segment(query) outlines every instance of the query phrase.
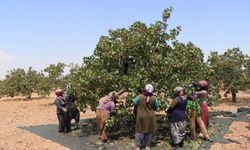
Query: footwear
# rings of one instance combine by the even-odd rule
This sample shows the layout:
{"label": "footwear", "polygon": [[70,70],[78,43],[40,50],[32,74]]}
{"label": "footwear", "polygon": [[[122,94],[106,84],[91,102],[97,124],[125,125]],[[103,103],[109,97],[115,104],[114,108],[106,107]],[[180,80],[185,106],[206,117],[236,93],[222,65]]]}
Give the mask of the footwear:
{"label": "footwear", "polygon": [[210,138],[205,139],[210,142],[214,142],[214,140]]}
{"label": "footwear", "polygon": [[171,144],[171,147],[175,148],[179,148],[180,147],[179,144]]}
{"label": "footwear", "polygon": [[104,139],[103,138],[102,143],[107,143],[107,141],[108,140]]}
{"label": "footwear", "polygon": [[198,136],[200,138],[204,138],[203,134],[201,133],[199,133]]}
{"label": "footwear", "polygon": [[180,147],[183,147],[184,146],[184,142],[182,140],[179,144]]}
{"label": "footwear", "polygon": [[150,148],[151,147],[147,146],[146,145],[145,150],[150,150]]}
{"label": "footwear", "polygon": [[67,133],[71,132],[71,130],[67,130],[67,131],[64,132]]}

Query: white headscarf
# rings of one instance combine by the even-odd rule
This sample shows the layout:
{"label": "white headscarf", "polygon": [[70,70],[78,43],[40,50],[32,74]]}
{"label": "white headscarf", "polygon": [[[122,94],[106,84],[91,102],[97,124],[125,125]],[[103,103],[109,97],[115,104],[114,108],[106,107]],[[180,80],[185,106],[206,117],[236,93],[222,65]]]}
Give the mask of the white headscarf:
{"label": "white headscarf", "polygon": [[[153,86],[150,84],[146,84],[145,88],[144,88],[147,93],[151,93],[152,94],[154,90]],[[149,102],[150,96],[146,96],[146,100],[148,104]]]}
{"label": "white headscarf", "polygon": [[177,94],[181,91],[183,91],[183,88],[181,87],[177,87],[174,89],[174,93]]}
{"label": "white headscarf", "polygon": [[153,93],[154,89],[152,85],[150,84],[146,84],[145,89],[145,91],[149,93]]}

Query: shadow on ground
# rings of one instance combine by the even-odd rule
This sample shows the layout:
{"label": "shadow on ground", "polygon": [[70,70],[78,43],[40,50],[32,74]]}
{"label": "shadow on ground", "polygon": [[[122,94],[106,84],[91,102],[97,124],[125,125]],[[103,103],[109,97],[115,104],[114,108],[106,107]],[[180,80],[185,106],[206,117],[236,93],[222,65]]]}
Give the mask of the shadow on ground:
{"label": "shadow on ground", "polygon": [[[80,121],[80,126],[72,126],[72,133],[58,133],[58,124],[43,125],[37,126],[21,127],[19,128],[23,129],[47,139],[60,144],[64,146],[73,150],[102,150],[106,149],[111,150],[129,150],[134,149],[135,145],[134,144],[134,136],[134,132],[128,134],[127,131],[131,132],[133,130],[126,130],[124,127],[124,132],[113,132],[109,134],[110,140],[106,143],[102,143],[100,139],[98,138],[96,120],[94,119],[85,119]],[[169,141],[169,136],[166,136],[167,129],[166,124],[161,124],[158,128],[159,134],[153,138],[152,150],[158,150],[160,146],[163,150],[170,146],[163,143],[156,142],[165,139]],[[159,116],[157,120],[158,122],[162,122],[162,118],[163,116]],[[131,124],[128,128],[134,128],[134,125]]]}
{"label": "shadow on ground", "polygon": [[71,133],[58,133],[58,125],[56,124],[45,125],[37,126],[21,127],[19,128],[24,129],[30,132],[38,135],[44,138],[48,139],[52,141],[60,144],[64,146],[73,150],[95,150],[99,149],[99,150],[103,149],[107,149],[114,150],[118,148],[114,147],[113,147],[106,143],[104,144],[99,141],[97,133],[91,128],[93,128],[95,123],[92,123],[96,120],[92,119],[87,119],[85,120],[81,120],[80,124],[86,127],[85,130],[87,132],[83,132],[79,129],[73,126],[72,128],[76,128],[77,129],[73,129]]}
{"label": "shadow on ground", "polygon": [[228,111],[226,111],[210,112],[211,124],[215,127],[213,136],[211,137],[213,138],[215,142],[204,142],[204,143],[200,148],[202,149],[209,150],[213,144],[218,143],[226,144],[231,143],[241,144],[240,143],[240,141],[227,138],[224,138],[225,135],[230,132],[229,129],[229,128],[233,121],[249,122],[249,117],[246,115],[250,114],[250,108],[243,108],[243,107],[237,109],[237,113],[233,113]]}
{"label": "shadow on ground", "polygon": [[[58,143],[73,150],[102,150],[106,149],[111,150],[130,150],[134,148],[134,131],[130,129],[135,127],[131,122],[129,126],[125,125],[122,128],[124,128],[124,132],[120,133],[115,131],[110,135],[110,139],[108,143],[103,143],[99,140],[96,127],[96,123],[95,119],[86,119],[80,121],[80,126],[72,126],[73,132],[63,134],[58,132],[58,125],[56,124],[36,126],[20,127],[21,128],[57,143]],[[230,142],[239,143],[240,141],[229,139],[225,139],[224,135],[228,133],[229,127],[233,121],[249,121],[249,119],[246,115],[250,113],[250,109],[239,109],[238,113],[224,112],[220,111],[218,112],[210,112],[210,118],[211,126],[209,130],[212,136],[211,138],[215,140],[215,142],[210,142],[202,141],[196,148],[192,147],[192,141],[187,140],[186,144],[184,149],[202,149],[209,150],[214,143],[232,143]],[[154,137],[152,146],[152,150],[170,149],[169,141],[170,143],[169,129],[168,124],[164,116],[157,116],[158,132]],[[129,135],[126,131],[130,131]],[[119,125],[117,128],[121,129]],[[181,148],[178,149],[181,150]]]}

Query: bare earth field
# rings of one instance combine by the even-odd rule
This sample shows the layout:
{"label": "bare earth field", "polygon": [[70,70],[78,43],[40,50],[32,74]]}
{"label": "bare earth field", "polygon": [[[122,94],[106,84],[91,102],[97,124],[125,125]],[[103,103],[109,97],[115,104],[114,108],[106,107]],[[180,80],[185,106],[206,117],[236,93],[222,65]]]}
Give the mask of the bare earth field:
{"label": "bare earth field", "polygon": [[[28,100],[22,97],[8,98],[1,98],[0,101],[0,150],[16,150],[20,149],[33,150],[41,150],[45,149],[54,150],[67,150],[68,148],[56,143],[38,136],[27,131],[23,130],[17,127],[24,126],[44,125],[51,124],[57,124],[57,120],[55,110],[55,106],[51,104],[53,104],[54,100],[54,96],[47,98],[43,98],[41,99],[34,95],[32,100]],[[215,143],[212,147],[213,150],[246,149],[250,148],[250,124],[248,119],[248,122],[244,122],[234,121],[231,125],[228,132],[224,137],[228,139],[240,141],[240,143],[229,143],[227,144]],[[230,102],[230,97],[225,98],[217,105],[211,108],[210,107],[210,111],[222,111],[220,110],[229,111],[235,113],[239,107],[250,107],[250,94],[238,93],[238,102],[234,104]],[[86,118],[95,117],[95,113],[89,111],[85,114],[81,113],[81,119]],[[247,117],[250,118],[250,115]]]}
{"label": "bare earth field", "polygon": [[[67,150],[68,148],[62,146],[49,140],[40,137],[27,131],[23,130],[17,127],[24,126],[44,125],[49,124],[57,124],[58,121],[56,115],[55,106],[51,104],[54,102],[54,97],[40,99],[38,98],[34,98],[31,100],[25,100],[21,97],[16,98],[9,99],[11,98],[4,98],[0,99],[0,119],[1,117],[0,126],[1,126],[0,131],[0,150],[21,150],[25,149],[30,150],[40,150],[44,149],[51,150]],[[95,117],[95,113],[87,112],[85,115],[81,113],[81,118]]]}
{"label": "bare earth field", "polygon": [[[249,150],[250,148],[250,114],[248,114],[248,122],[245,122],[235,121],[230,125],[228,133],[223,137],[228,139],[238,141],[241,143],[231,143],[225,144],[217,143],[212,146],[211,149],[216,150]],[[222,98],[222,101],[217,105],[211,108],[210,107],[210,111],[230,111],[234,113],[238,112],[237,111],[237,108],[242,107],[250,108],[250,94],[248,93],[243,93],[241,92],[237,94],[237,98],[238,102],[236,104],[231,102],[231,96],[229,96],[226,98]]]}

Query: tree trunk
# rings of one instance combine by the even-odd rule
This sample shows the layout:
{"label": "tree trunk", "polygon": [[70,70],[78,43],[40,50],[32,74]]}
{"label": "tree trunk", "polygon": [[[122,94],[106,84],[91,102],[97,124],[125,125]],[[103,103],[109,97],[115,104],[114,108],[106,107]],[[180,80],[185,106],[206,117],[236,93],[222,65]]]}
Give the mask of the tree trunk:
{"label": "tree trunk", "polygon": [[232,98],[232,102],[236,103],[236,90],[233,88],[231,88]]}
{"label": "tree trunk", "polygon": [[228,94],[230,94],[230,89],[229,89],[224,93],[224,97],[227,97]]}

